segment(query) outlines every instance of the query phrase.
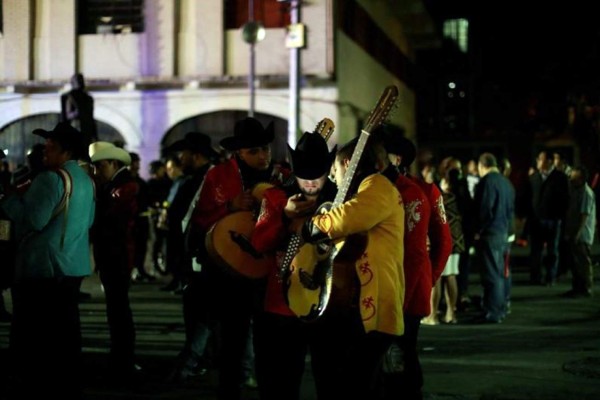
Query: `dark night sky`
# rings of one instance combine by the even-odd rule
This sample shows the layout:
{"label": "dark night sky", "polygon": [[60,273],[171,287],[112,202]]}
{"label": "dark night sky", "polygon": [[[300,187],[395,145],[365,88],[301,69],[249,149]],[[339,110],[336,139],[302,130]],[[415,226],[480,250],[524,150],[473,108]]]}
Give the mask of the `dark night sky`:
{"label": "dark night sky", "polygon": [[[540,116],[552,116],[565,110],[568,94],[586,93],[591,102],[598,103],[600,99],[600,21],[593,2],[578,0],[565,1],[553,6],[550,1],[507,0],[424,0],[434,17],[439,20],[451,17],[467,17],[470,21],[470,49],[472,56],[469,67],[478,99],[476,112],[489,112],[485,118],[492,125],[508,115],[513,121],[508,125],[513,124],[526,113],[526,107],[531,98],[538,99]],[[558,121],[550,121],[551,126]],[[493,110],[494,106],[502,110]]]}

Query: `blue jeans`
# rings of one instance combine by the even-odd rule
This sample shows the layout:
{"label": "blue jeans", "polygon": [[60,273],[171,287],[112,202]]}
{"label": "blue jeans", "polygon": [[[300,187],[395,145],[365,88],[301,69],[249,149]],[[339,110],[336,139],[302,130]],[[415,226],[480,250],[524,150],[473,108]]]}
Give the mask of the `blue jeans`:
{"label": "blue jeans", "polygon": [[489,234],[481,237],[477,244],[477,255],[481,269],[481,280],[483,288],[483,297],[482,304],[486,319],[493,321],[500,321],[505,317],[506,307],[506,300],[504,268],[505,264],[504,257],[507,244],[507,235],[490,235]]}

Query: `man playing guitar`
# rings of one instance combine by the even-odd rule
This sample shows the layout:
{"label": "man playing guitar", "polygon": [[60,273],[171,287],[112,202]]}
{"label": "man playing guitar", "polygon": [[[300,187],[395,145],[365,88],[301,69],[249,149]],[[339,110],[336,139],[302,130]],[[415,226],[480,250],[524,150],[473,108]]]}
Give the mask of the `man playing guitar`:
{"label": "man playing guitar", "polygon": [[334,183],[327,178],[335,154],[335,150],[330,153],[325,139],[317,133],[306,132],[300,139],[295,150],[289,148],[295,179],[281,187],[269,189],[265,192],[260,214],[252,238],[252,246],[261,253],[276,252],[278,263],[274,262],[269,272],[264,307],[265,312],[259,315],[255,320],[256,366],[261,399],[298,399],[307,349],[311,344],[314,337],[314,325],[305,323],[298,319],[286,304],[282,282],[285,278],[280,269],[281,260],[287,247],[286,245],[298,222],[303,222],[307,215],[312,214],[321,203],[333,200],[337,189]]}
{"label": "man playing guitar", "polygon": [[[220,143],[222,147],[235,153],[231,159],[216,166],[207,172],[199,199],[192,218],[193,224],[205,233],[216,223],[223,218],[238,211],[250,211],[256,209],[259,203],[251,193],[251,188],[259,183],[268,182],[278,185],[284,180],[272,161],[270,144],[274,138],[274,131],[272,122],[265,128],[258,120],[249,117],[235,123],[233,136],[224,138]],[[219,372],[218,399],[235,399],[240,397],[240,391],[242,372],[242,362],[250,329],[252,316],[258,308],[257,304],[263,299],[264,280],[255,280],[245,279],[230,273],[215,264],[214,260],[206,254],[201,257],[202,268],[208,270],[211,281],[211,296],[217,309],[217,317],[220,323],[221,349]]]}
{"label": "man playing guitar", "polygon": [[[333,288],[340,291],[336,276],[348,275],[347,282],[354,280],[358,287],[350,292],[350,300],[332,290],[332,298],[323,315],[317,322],[319,331],[316,351],[313,356],[319,355],[318,359],[313,360],[318,399],[358,398],[371,399],[380,398],[376,378],[382,357],[403,332],[403,316],[404,284],[403,264],[404,210],[400,194],[387,178],[377,173],[375,156],[368,144],[355,170],[353,166],[355,147],[359,149],[364,135],[368,137],[368,132],[363,131],[360,142],[352,141],[346,144],[337,152],[333,170],[338,187],[346,186],[346,174],[356,173],[349,186],[350,198],[328,212],[314,217],[302,227],[302,236],[305,242],[317,243],[325,240],[348,241],[352,234],[366,233],[368,244],[358,259],[341,264],[334,260],[333,271]],[[342,248],[338,254],[342,254],[346,249]]]}

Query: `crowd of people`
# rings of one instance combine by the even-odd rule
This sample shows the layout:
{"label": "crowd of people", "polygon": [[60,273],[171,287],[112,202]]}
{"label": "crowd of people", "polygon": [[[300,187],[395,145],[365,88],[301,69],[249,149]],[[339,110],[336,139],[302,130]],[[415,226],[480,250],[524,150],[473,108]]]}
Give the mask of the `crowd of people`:
{"label": "crowd of people", "polygon": [[[104,291],[110,337],[109,380],[126,383],[140,371],[135,354],[135,324],[129,301],[130,283],[155,280],[154,271],[165,270],[173,279],[164,289],[182,294],[185,342],[168,379],[178,383],[206,369],[209,343],[217,343],[218,399],[240,399],[243,384],[256,385],[261,399],[298,399],[306,357],[309,352],[318,398],[422,398],[423,377],[417,344],[420,326],[462,323],[460,309],[470,304],[469,275],[476,267],[481,277],[481,313],[469,323],[501,323],[510,312],[510,247],[515,235],[515,190],[507,177],[509,164],[485,152],[464,171],[459,160],[450,156],[437,166],[417,161],[417,149],[411,141],[380,125],[366,141],[355,139],[334,148],[319,133],[305,132],[289,153],[289,162],[272,160],[273,126],[249,117],[235,122],[234,133],[218,143],[230,156],[225,158],[213,148],[210,135],[192,131],[166,149],[166,160],[151,162],[151,178],[147,183],[139,175],[140,157],[111,142],[93,141],[65,121],[50,130],[37,129],[33,133],[45,139],[40,167],[22,183],[2,178],[0,208],[0,245],[4,246],[0,289],[11,288],[13,318],[0,302],[0,317],[11,320],[10,349],[18,389],[33,395],[52,393],[67,399],[81,398],[81,331],[78,306],[81,280],[92,273],[91,254]],[[593,276],[590,251],[596,224],[595,198],[584,167],[555,167],[547,150],[538,153],[536,170],[531,174],[527,224],[532,256],[531,283],[553,285],[564,264],[572,271],[573,288],[566,296],[592,296]],[[247,264],[260,258],[265,274],[247,276]],[[147,270],[148,242],[152,247],[151,271]],[[218,224],[228,224],[227,235],[219,236]],[[64,385],[61,378],[67,374],[73,384]],[[9,248],[16,249],[8,266]],[[240,253],[239,261],[227,257]],[[570,251],[561,251],[562,241]]]}

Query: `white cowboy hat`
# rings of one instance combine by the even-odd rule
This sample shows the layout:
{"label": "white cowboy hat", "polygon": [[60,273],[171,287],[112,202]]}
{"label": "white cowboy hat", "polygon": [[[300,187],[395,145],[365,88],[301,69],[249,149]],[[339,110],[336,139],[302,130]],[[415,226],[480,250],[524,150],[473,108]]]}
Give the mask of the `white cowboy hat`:
{"label": "white cowboy hat", "polygon": [[120,148],[109,142],[103,142],[101,141],[90,144],[89,149],[89,153],[92,163],[102,160],[115,160],[123,162],[126,166],[131,164],[131,157],[127,151],[121,148]]}

